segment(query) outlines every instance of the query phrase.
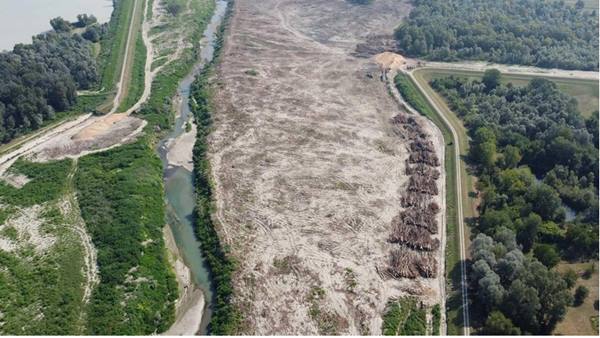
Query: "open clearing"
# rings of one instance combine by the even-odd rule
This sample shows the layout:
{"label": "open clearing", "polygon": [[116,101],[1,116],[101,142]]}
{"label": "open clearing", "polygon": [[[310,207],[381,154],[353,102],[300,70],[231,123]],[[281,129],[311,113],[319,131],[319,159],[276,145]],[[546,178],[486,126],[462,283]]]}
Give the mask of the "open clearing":
{"label": "open clearing", "polygon": [[556,270],[562,272],[571,269],[581,275],[592,263],[596,265],[595,271],[589,279],[579,278],[576,283],[574,289],[581,285],[588,287],[589,293],[582,305],[575,307],[569,307],[565,317],[557,326],[553,333],[554,335],[598,335],[598,331],[597,320],[595,329],[591,320],[592,316],[598,318],[598,309],[594,307],[594,302],[598,302],[599,294],[598,295],[599,284],[598,261],[583,263],[562,263],[557,266]]}
{"label": "open clearing", "polygon": [[[409,180],[405,172],[408,140],[396,135],[390,119],[401,112],[380,76],[381,70],[374,60],[352,56],[357,44],[365,42],[370,35],[389,34],[409,11],[407,3],[391,0],[378,0],[367,6],[355,6],[344,0],[259,1],[237,0],[216,77],[213,114],[215,129],[209,139],[211,164],[215,183],[216,219],[222,238],[239,264],[235,302],[244,311],[244,334],[380,334],[382,318],[387,299],[413,293],[430,305],[441,303],[440,278],[395,279],[383,277],[392,244],[388,242],[392,219],[400,210],[400,198]],[[437,135],[425,118],[416,116],[430,136]],[[442,262],[441,250],[435,250],[437,261]],[[443,264],[439,264],[438,276],[444,276]],[[444,147],[435,137],[436,149]]]}

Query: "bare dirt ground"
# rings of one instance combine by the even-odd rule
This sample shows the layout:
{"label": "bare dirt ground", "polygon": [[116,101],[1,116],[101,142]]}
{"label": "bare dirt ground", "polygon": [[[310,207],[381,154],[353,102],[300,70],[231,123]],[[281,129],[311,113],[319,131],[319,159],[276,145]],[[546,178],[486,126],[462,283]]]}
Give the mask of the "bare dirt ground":
{"label": "bare dirt ground", "polygon": [[215,128],[210,140],[212,170],[216,187],[217,219],[222,236],[241,265],[236,280],[236,302],[245,312],[245,334],[380,334],[383,314],[387,299],[417,293],[426,304],[441,303],[440,278],[395,279],[382,277],[392,244],[388,242],[392,219],[400,210],[400,197],[406,186],[405,161],[408,156],[407,141],[395,135],[390,119],[401,111],[381,79],[381,67],[374,60],[352,56],[356,46],[372,35],[389,35],[410,11],[405,1],[379,0],[368,6],[354,6],[343,0],[267,0],[263,1],[237,0],[217,74]]}

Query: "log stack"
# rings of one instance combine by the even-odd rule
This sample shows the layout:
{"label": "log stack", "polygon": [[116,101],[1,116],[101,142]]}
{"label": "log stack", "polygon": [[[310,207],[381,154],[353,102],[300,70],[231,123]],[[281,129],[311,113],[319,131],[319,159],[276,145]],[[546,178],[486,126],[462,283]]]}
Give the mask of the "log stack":
{"label": "log stack", "polygon": [[437,264],[434,252],[440,248],[440,241],[431,236],[438,233],[438,225],[436,217],[440,210],[439,205],[433,201],[433,197],[439,194],[437,182],[440,176],[439,166],[440,162],[435,152],[435,148],[424,129],[414,116],[402,113],[393,117],[391,122],[399,134],[410,142],[408,146],[409,156],[407,160],[405,173],[409,176],[408,184],[405,192],[401,198],[401,205],[404,209],[396,216],[392,220],[389,242],[395,245],[390,254],[387,271],[393,278],[436,278]]}

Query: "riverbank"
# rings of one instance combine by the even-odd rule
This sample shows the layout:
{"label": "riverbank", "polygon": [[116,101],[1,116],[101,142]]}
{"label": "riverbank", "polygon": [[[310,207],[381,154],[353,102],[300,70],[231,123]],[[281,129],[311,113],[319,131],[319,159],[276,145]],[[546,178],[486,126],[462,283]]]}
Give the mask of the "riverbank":
{"label": "riverbank", "polygon": [[178,283],[179,295],[175,305],[176,309],[176,315],[174,324],[162,335],[195,335],[198,331],[200,327],[205,305],[205,301],[203,291],[194,284],[190,268],[185,264],[177,246],[169,224],[167,224],[163,229],[165,244],[168,250],[169,256],[169,262],[174,269]]}

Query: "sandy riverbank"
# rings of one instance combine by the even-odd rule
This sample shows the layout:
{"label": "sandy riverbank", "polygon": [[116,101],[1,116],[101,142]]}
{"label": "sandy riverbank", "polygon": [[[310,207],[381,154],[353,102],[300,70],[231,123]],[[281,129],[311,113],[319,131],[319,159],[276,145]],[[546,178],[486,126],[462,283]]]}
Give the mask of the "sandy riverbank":
{"label": "sandy riverbank", "polygon": [[179,288],[179,297],[176,303],[176,317],[175,322],[170,329],[163,333],[163,335],[195,335],[199,329],[205,304],[205,300],[202,290],[195,286],[192,280],[191,271],[185,264],[176,245],[174,237],[169,225],[166,225],[163,230],[166,245],[169,251],[169,259],[175,271]]}

